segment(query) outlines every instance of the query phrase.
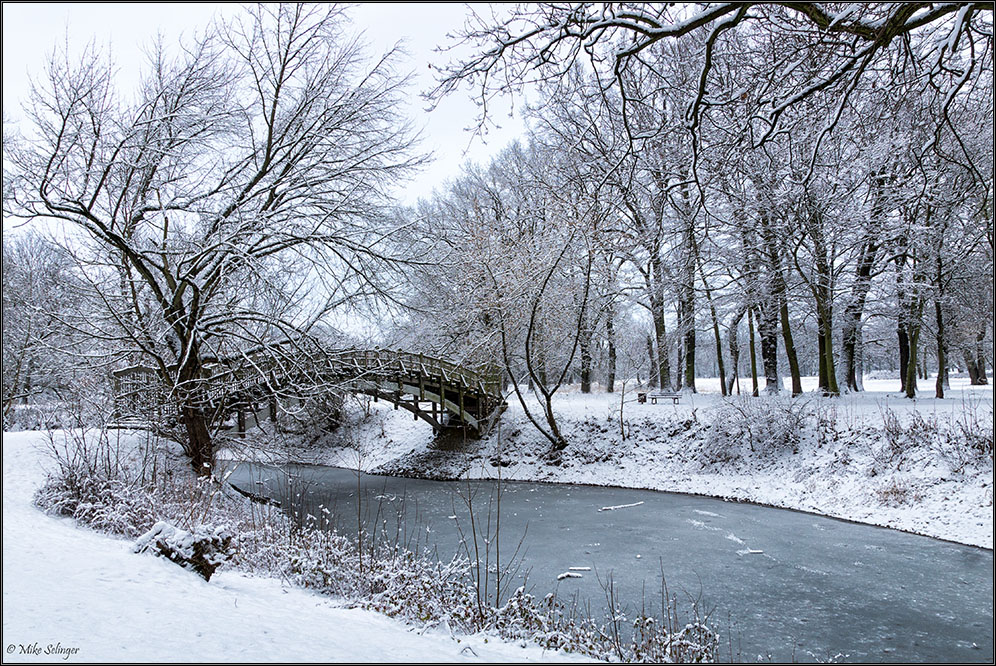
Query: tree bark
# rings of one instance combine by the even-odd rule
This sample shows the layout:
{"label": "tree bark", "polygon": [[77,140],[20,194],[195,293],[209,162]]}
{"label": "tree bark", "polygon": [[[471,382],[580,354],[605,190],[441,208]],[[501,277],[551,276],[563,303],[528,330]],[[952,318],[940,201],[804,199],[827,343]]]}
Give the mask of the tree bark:
{"label": "tree bark", "polygon": [[730,352],[730,361],[731,373],[727,381],[726,395],[732,395],[735,382],[737,386],[737,392],[739,395],[739,360],[740,350],[738,336],[739,325],[741,321],[746,313],[746,308],[742,308],[734,317],[728,329],[728,345]]}
{"label": "tree bark", "polygon": [[607,366],[606,391],[610,393],[614,393],[614,387],[616,376],[617,357],[614,324],[614,308],[610,307],[607,312],[606,325],[607,351]]}
{"label": "tree bark", "polygon": [[852,286],[850,297],[844,309],[841,340],[844,382],[847,391],[862,391],[860,377],[857,371],[861,323],[864,307],[871,284],[871,274],[879,247],[874,235],[869,233],[862,243],[858,263],[855,269],[855,280]]}
{"label": "tree bark", "polygon": [[591,393],[592,371],[592,366],[593,360],[591,347],[594,334],[587,313],[587,307],[578,319],[579,329],[577,339],[579,358],[579,362],[580,388],[581,392],[587,394]]}
{"label": "tree bark", "polygon": [[901,383],[901,391],[905,393],[907,385],[907,378],[909,373],[910,359],[910,354],[909,333],[905,322],[905,318],[901,315],[900,321],[897,326],[898,351],[899,355],[899,371]]}
{"label": "tree bark", "polygon": [[977,385],[988,385],[988,380],[986,372],[986,359],[984,353],[983,344],[986,334],[986,325],[984,321],[976,338],[976,359],[975,364],[977,372]]}
{"label": "tree bark", "polygon": [[649,333],[646,338],[646,344],[648,356],[650,363],[648,379],[649,387],[652,388],[656,388],[660,387],[659,370],[658,371],[657,357],[655,354],[653,336]]}
{"label": "tree bark", "polygon": [[659,257],[652,258],[653,281],[651,299],[651,305],[655,339],[654,339],[657,355],[655,362],[657,368],[656,373],[658,384],[661,388],[670,387],[671,383],[670,366],[667,346],[666,321],[663,276],[663,265]]}
{"label": "tree bark", "polygon": [[756,398],[759,394],[759,388],[757,368],[755,335],[754,316],[753,308],[748,308],[748,324],[750,352],[750,362],[752,381],[752,396]]}
{"label": "tree bark", "polygon": [[792,385],[792,396],[802,395],[801,375],[790,326],[789,318],[788,305],[786,295],[782,293],[780,299],[780,304],[779,311],[782,335],[785,343],[785,350],[790,369]]}
{"label": "tree bark", "polygon": [[946,354],[944,338],[944,324],[941,303],[939,298],[935,298],[934,302],[936,329],[936,348],[938,371],[935,389],[935,398],[944,398],[944,390],[947,384],[947,377]]}
{"label": "tree bark", "polygon": [[721,393],[724,397],[729,394],[729,390],[726,384],[726,374],[722,346],[722,342],[718,318],[715,306],[707,289],[707,297],[713,328],[714,337],[716,348],[718,371],[720,381]]}
{"label": "tree bark", "polygon": [[758,324],[762,364],[765,378],[765,394],[777,394],[781,392],[781,382],[778,372],[778,357],[777,359],[779,324],[779,310],[777,306],[769,301],[767,304],[761,304]]}
{"label": "tree bark", "polygon": [[968,349],[963,349],[963,357],[969,376],[971,385],[980,385],[978,369],[974,352]]}

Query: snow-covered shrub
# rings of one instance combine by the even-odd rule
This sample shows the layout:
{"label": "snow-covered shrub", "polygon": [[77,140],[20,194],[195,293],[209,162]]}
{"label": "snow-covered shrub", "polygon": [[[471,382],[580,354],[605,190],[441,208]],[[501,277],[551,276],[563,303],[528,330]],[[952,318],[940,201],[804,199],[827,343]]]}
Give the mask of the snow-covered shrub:
{"label": "snow-covered shrub", "polygon": [[554,595],[549,593],[541,601],[520,587],[512,593],[505,604],[492,612],[487,628],[507,639],[530,641],[546,648],[578,653],[601,660],[648,663],[703,663],[716,661],[719,649],[719,635],[699,616],[697,607],[693,603],[691,621],[684,623],[679,620],[676,601],[671,599],[660,618],[642,614],[632,622],[633,631],[631,637],[624,634],[624,627],[628,622],[625,612],[613,603],[613,609],[602,622],[589,615],[582,614],[576,605],[567,606]]}
{"label": "snow-covered shrub", "polygon": [[284,575],[300,586],[328,594],[350,597],[354,595],[360,586],[358,578],[349,574],[358,567],[354,560],[357,550],[355,544],[348,538],[334,532],[306,529],[302,530],[294,529],[286,549],[286,558]]}
{"label": "snow-covered shrub", "polygon": [[393,616],[398,616],[410,620],[423,623],[445,620],[452,626],[468,630],[474,629],[474,607],[476,596],[469,579],[469,564],[465,559],[455,558],[446,563],[427,557],[421,557],[409,550],[400,550],[395,557],[382,558],[372,563],[372,598],[363,606]]}
{"label": "snow-covered shrub", "polygon": [[548,649],[569,651],[597,658],[607,658],[615,652],[609,640],[609,634],[591,618],[580,614],[575,606],[567,607],[553,594],[547,594],[540,600],[525,591],[525,587],[518,587],[500,608],[492,609],[486,628],[509,640],[527,640]]}
{"label": "snow-covered shrub", "polygon": [[651,663],[711,663],[716,661],[719,648],[719,636],[706,622],[696,620],[681,626],[675,626],[672,618],[661,619],[652,616],[642,615],[633,621],[634,630],[631,648],[627,661]]}
{"label": "snow-covered shrub", "polygon": [[889,461],[900,460],[910,451],[928,449],[950,465],[952,470],[956,472],[973,463],[992,459],[994,447],[993,419],[980,418],[974,410],[961,410],[957,417],[946,422],[933,415],[925,417],[916,410],[903,419],[891,409],[885,408],[882,413],[883,418],[884,452]]}
{"label": "snow-covered shrub", "polygon": [[783,453],[788,451],[797,452],[799,443],[812,418],[812,409],[809,403],[798,398],[780,397],[776,396],[756,398],[742,396],[725,400],[711,412],[709,426],[703,447],[703,453],[709,462],[726,462]]}
{"label": "snow-covered shrub", "polygon": [[138,536],[150,525],[155,522],[156,515],[149,494],[141,488],[133,486],[119,479],[107,479],[82,475],[55,476],[50,475],[35,496],[35,504],[49,513],[73,518],[78,522],[97,530],[130,537]]}
{"label": "snow-covered shrub", "polygon": [[234,535],[227,526],[212,526],[200,525],[189,531],[180,529],[164,521],[159,521],[147,532],[138,538],[132,552],[141,553],[150,551],[200,575],[207,581],[221,564],[231,559],[234,547]]}

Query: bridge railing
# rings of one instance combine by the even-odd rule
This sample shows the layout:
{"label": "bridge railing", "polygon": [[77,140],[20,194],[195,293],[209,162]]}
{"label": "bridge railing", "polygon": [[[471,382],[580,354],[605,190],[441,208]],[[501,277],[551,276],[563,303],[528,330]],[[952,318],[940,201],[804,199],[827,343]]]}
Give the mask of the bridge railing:
{"label": "bridge railing", "polygon": [[[328,349],[314,343],[294,344],[283,343],[267,350],[261,349],[249,351],[241,356],[205,364],[205,375],[199,381],[206,385],[202,398],[207,404],[223,400],[226,396],[258,388],[272,382],[278,385],[295,376],[354,378],[366,375],[393,379],[399,377],[438,377],[444,384],[477,394],[488,403],[496,405],[502,401],[501,370],[496,366],[481,366],[470,368],[431,355],[390,349]],[[123,404],[137,403],[152,398],[150,391],[157,382],[154,369],[137,366],[116,371],[117,393]],[[171,403],[173,395],[156,395],[160,403]]]}
{"label": "bridge railing", "polygon": [[367,350],[346,349],[328,351],[330,362],[346,364],[359,372],[394,373],[406,376],[420,375],[426,377],[439,376],[444,382],[453,384],[497,398],[501,397],[501,372],[495,367],[484,366],[477,369],[471,369],[443,359],[424,354],[397,350],[381,349]]}

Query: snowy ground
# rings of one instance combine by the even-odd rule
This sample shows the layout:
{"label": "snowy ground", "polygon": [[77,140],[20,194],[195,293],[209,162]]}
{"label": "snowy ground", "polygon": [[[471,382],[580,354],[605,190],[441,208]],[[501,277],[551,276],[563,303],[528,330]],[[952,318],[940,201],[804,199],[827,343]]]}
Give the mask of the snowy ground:
{"label": "snowy ground", "polygon": [[[500,429],[484,440],[440,447],[426,424],[382,405],[357,429],[352,429],[348,446],[293,448],[266,452],[280,459],[362,468],[367,471],[438,478],[487,478],[500,474],[507,479],[620,486],[700,494],[801,510],[993,548],[993,459],[967,461],[957,448],[930,445],[914,446],[897,456],[890,454],[881,428],[887,414],[906,427],[918,416],[952,429],[964,425],[993,434],[993,387],[969,387],[966,379],[953,378],[945,400],[933,399],[933,379],[920,382],[921,397],[912,402],[899,393],[898,381],[865,379],[866,392],[829,400],[809,393],[800,399],[835,419],[840,438],[823,444],[804,439],[796,452],[735,461],[713,462],[705,455],[701,427],[685,432],[688,422],[706,423],[722,401],[716,380],[698,380],[698,394],[684,396],[679,404],[637,404],[634,391],[627,391],[623,411],[628,436],[622,441],[619,422],[620,394],[566,392],[554,403],[570,445],[558,464],[543,457],[547,445],[528,423],[519,402],[512,395]],[[815,378],[804,378],[804,390],[813,391]]]}
{"label": "snowy ground", "polygon": [[46,516],[32,505],[32,495],[43,479],[44,456],[37,448],[44,438],[42,433],[3,433],[3,624],[4,662],[434,662],[585,661],[577,657],[504,642],[483,635],[455,638],[439,630],[424,633],[374,612],[338,607],[336,601],[283,585],[280,580],[257,578],[221,571],[209,583],[163,559],[131,553],[131,543],[76,527],[72,521]]}

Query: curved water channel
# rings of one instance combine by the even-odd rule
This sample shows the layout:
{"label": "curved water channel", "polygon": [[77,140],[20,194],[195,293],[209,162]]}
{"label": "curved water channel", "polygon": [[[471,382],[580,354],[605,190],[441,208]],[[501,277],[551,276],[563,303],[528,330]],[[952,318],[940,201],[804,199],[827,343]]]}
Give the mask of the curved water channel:
{"label": "curved water channel", "polygon": [[[606,607],[602,582],[611,574],[618,599],[633,615],[646,601],[659,607],[661,570],[670,591],[699,598],[721,632],[725,660],[823,661],[832,658],[847,661],[993,662],[993,551],[793,511],[655,491],[524,482],[502,482],[500,551],[507,560],[521,540],[522,572],[528,571],[527,584],[539,596],[555,590],[562,599],[576,594],[591,600],[593,611]],[[355,470],[305,465],[276,467],[239,463],[229,480],[237,487],[280,500],[282,507],[321,516],[323,506],[341,518],[340,529],[356,531],[358,482],[362,515],[382,517],[403,510],[408,516],[408,539],[433,546],[446,560],[459,549],[458,523],[469,533],[468,495],[482,526],[496,487],[493,481],[435,481],[356,474]],[[580,577],[557,578],[572,567]]]}

